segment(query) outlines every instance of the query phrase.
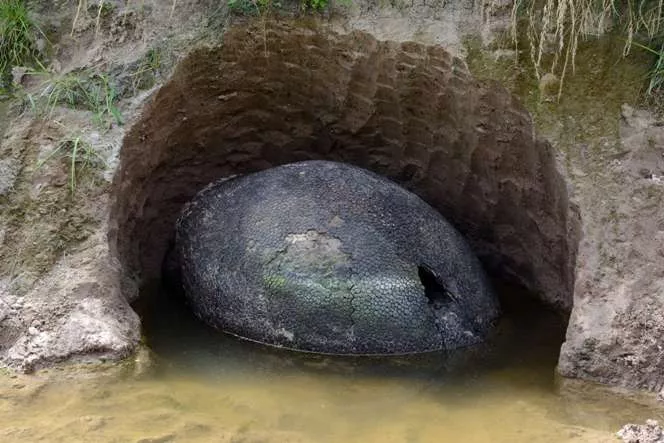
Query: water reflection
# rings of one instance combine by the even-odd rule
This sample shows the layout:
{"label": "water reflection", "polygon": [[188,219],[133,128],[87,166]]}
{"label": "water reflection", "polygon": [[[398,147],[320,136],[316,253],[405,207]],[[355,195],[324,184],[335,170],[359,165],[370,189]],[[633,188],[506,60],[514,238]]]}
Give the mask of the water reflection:
{"label": "water reflection", "polygon": [[545,383],[552,387],[552,373],[563,334],[564,320],[554,312],[546,310],[528,299],[513,306],[507,301],[509,314],[501,322],[488,343],[468,349],[391,357],[353,357],[317,355],[278,349],[239,339],[209,328],[192,316],[181,295],[161,289],[145,300],[143,305],[137,308],[142,317],[146,336],[150,347],[158,357],[163,371],[181,371],[205,377],[225,377],[233,374],[254,375],[305,373],[320,376],[342,376],[348,378],[396,378],[442,385],[464,383],[505,367],[523,367],[532,375],[538,374],[538,383]]}

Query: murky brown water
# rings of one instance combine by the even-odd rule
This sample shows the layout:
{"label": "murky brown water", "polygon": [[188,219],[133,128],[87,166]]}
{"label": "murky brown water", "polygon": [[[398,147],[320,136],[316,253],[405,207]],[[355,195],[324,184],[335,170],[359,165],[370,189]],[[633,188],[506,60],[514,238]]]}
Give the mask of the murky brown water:
{"label": "murky brown water", "polygon": [[161,308],[146,318],[146,338],[157,357],[157,363],[148,374],[102,375],[73,378],[56,371],[27,378],[0,378],[0,442],[312,442],[331,443],[368,442],[420,443],[452,441],[475,442],[593,442],[616,441],[612,434],[625,422],[662,417],[661,411],[650,409],[646,401],[627,401],[597,390],[558,389],[552,375],[563,328],[555,315],[526,310],[504,320],[491,344],[469,353],[447,356],[438,354],[396,359],[344,359],[282,352],[229,338],[199,325],[180,306],[161,303]]}

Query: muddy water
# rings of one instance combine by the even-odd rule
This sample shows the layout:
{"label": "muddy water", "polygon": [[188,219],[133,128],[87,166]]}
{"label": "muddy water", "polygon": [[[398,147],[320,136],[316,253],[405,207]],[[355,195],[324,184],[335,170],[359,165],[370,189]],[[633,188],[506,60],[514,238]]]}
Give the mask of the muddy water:
{"label": "muddy water", "polygon": [[315,442],[328,443],[371,442],[419,443],[452,441],[475,442],[589,442],[614,441],[613,433],[623,422],[662,415],[643,402],[620,399],[599,391],[581,391],[575,388],[561,393],[554,380],[553,372],[563,324],[556,315],[527,307],[511,313],[501,324],[491,343],[472,352],[389,359],[347,359],[302,355],[270,349],[230,338],[199,325],[175,298],[162,296],[154,306],[143,309],[147,342],[154,351],[156,363],[147,373],[126,372],[120,375],[90,375],[74,378],[57,371],[25,378],[0,378],[0,442]]}

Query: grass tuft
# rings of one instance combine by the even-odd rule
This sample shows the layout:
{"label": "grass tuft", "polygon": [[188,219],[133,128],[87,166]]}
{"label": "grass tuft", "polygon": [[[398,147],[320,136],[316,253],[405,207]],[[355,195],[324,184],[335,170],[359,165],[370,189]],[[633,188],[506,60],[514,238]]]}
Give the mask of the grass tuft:
{"label": "grass tuft", "polygon": [[254,16],[259,16],[264,17],[274,10],[281,8],[281,3],[275,0],[228,0],[228,6],[230,11],[239,15]]}
{"label": "grass tuft", "polygon": [[11,69],[16,66],[35,66],[44,69],[40,61],[40,55],[35,38],[41,32],[29,16],[28,10],[23,0],[0,0],[0,74],[6,82],[11,76]]}
{"label": "grass tuft", "polygon": [[303,9],[310,9],[316,11],[322,11],[327,8],[329,4],[329,0],[302,0],[302,5]]}
{"label": "grass tuft", "polygon": [[66,137],[60,141],[54,150],[45,158],[37,164],[36,171],[42,168],[48,162],[58,158],[63,159],[67,162],[69,179],[68,184],[69,190],[72,195],[75,194],[78,181],[82,174],[90,170],[105,167],[105,161],[90,144],[86,142],[79,135]]}
{"label": "grass tuft", "polygon": [[136,68],[131,74],[132,82],[132,88],[134,95],[140,90],[151,88],[155,84],[163,66],[162,55],[161,50],[153,48],[147,51],[146,55],[141,59]]}
{"label": "grass tuft", "polygon": [[649,74],[649,82],[647,92],[648,95],[655,95],[656,93],[664,91],[664,42],[658,50],[649,46],[643,45],[637,42],[633,42],[632,45],[649,52],[655,56],[655,61],[652,69]]}
{"label": "grass tuft", "polygon": [[[284,5],[278,0],[227,0],[227,4],[231,12],[241,15],[252,16],[259,16],[263,17],[268,15],[272,12],[281,9]],[[300,0],[299,6],[302,11],[308,11],[321,12],[330,6],[330,0]],[[351,0],[342,0],[341,3],[347,6],[351,5]]]}
{"label": "grass tuft", "polygon": [[106,126],[113,122],[119,125],[123,123],[122,116],[116,105],[118,97],[110,79],[107,75],[86,70],[73,72],[63,75],[48,74],[39,92],[35,95],[29,97],[30,108],[45,109],[48,117],[52,116],[54,109],[58,106],[65,106],[70,108],[87,110],[93,112],[95,123],[101,126]]}

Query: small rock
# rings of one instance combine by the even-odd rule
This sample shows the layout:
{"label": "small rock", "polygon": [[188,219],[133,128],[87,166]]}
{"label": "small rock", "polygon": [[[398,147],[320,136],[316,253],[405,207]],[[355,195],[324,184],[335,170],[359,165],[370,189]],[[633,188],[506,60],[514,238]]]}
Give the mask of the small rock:
{"label": "small rock", "polygon": [[107,422],[106,418],[98,416],[83,416],[79,418],[79,422],[85,427],[88,432],[96,431],[101,429],[106,426]]}
{"label": "small rock", "polygon": [[46,51],[47,45],[47,41],[43,38],[38,38],[36,41],[36,48],[39,53],[43,53]]}
{"label": "small rock", "polygon": [[641,109],[636,109],[624,103],[621,107],[621,117],[626,125],[634,129],[638,129],[642,130],[654,125],[655,123],[655,117],[651,112]]}
{"label": "small rock", "polygon": [[141,438],[135,443],[167,443],[175,440],[175,434],[170,433],[172,434],[167,434],[162,436],[156,437]]}
{"label": "small rock", "polygon": [[18,166],[17,162],[11,159],[4,159],[0,161],[0,196],[6,195],[13,190],[15,181],[17,177],[18,171]]}
{"label": "small rock", "polygon": [[17,67],[13,67],[11,71],[13,84],[17,85],[21,85],[25,76],[28,71],[28,69],[29,68],[16,66]]}
{"label": "small rock", "polygon": [[62,66],[60,62],[56,59],[54,59],[51,63],[50,67],[51,71],[55,72],[56,73],[61,73],[62,71]]}
{"label": "small rock", "polygon": [[625,425],[617,434],[617,436],[627,443],[664,443],[664,430],[659,425],[657,421],[651,419],[646,421],[646,425],[629,424]]}
{"label": "small rock", "polygon": [[558,76],[552,73],[545,73],[540,80],[539,84],[540,94],[543,99],[547,100],[557,96],[560,82]]}
{"label": "small rock", "polygon": [[491,54],[494,60],[506,59],[511,60],[515,59],[517,55],[516,51],[512,50],[504,49],[496,49],[498,50],[494,50]]}

